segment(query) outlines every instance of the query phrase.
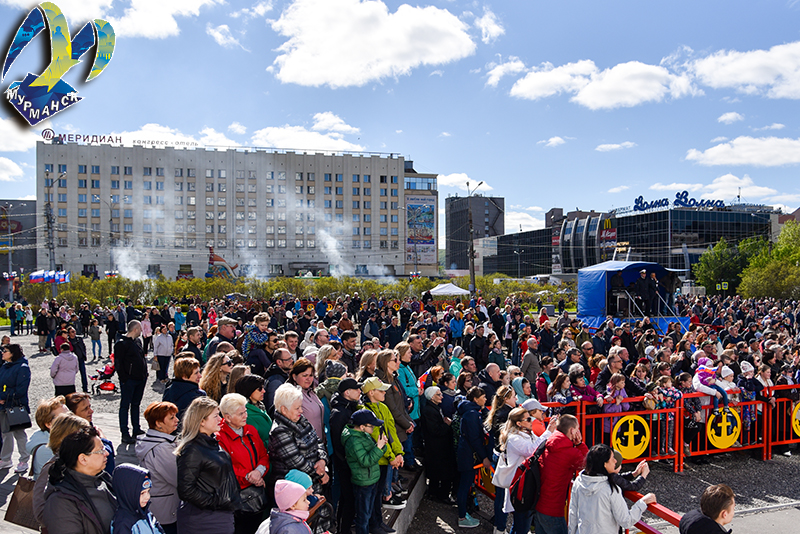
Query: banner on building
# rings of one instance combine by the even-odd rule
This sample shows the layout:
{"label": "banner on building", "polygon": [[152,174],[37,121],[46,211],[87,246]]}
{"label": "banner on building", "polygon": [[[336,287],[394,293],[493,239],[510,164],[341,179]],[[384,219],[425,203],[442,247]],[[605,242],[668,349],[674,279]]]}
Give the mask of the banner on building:
{"label": "banner on building", "polygon": [[438,252],[436,248],[435,232],[436,214],[436,197],[430,196],[413,196],[405,195],[406,209],[406,263],[413,264],[436,264],[438,260]]}

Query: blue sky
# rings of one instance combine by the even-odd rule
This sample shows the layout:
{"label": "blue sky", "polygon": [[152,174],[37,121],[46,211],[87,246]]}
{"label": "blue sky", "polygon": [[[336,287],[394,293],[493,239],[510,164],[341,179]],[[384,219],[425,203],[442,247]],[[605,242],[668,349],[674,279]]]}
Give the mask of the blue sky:
{"label": "blue sky", "polygon": [[[800,205],[800,113],[800,0],[684,2],[506,0],[502,2],[426,0],[414,5],[393,1],[327,0],[59,0],[74,35],[89,18],[106,18],[116,28],[117,44],[112,62],[98,79],[83,85],[78,67],[65,76],[85,100],[35,129],[20,129],[9,105],[0,106],[0,177],[6,198],[24,198],[35,194],[35,142],[45,126],[59,133],[113,134],[134,138],[192,140],[209,145],[393,152],[414,160],[417,171],[440,174],[440,195],[465,194],[466,182],[484,181],[483,191],[506,198],[506,232],[543,227],[543,212],[552,207],[604,210],[629,205],[640,195],[651,201],[687,188],[697,198],[733,200],[741,189],[742,201],[777,205],[792,211]],[[36,3],[23,0],[0,0],[0,25],[6,49],[19,23]],[[41,52],[31,45],[12,67],[1,88],[44,66]]]}

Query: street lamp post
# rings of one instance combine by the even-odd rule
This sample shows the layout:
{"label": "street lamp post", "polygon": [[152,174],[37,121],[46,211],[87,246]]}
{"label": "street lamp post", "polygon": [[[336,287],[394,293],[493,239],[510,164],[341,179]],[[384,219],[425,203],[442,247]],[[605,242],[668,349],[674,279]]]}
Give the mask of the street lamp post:
{"label": "street lamp post", "polygon": [[103,201],[109,208],[109,271],[114,271],[113,260],[114,236],[113,229],[113,207],[116,203],[114,200],[114,194],[109,195],[109,202]]}
{"label": "street lamp post", "polygon": [[468,214],[469,236],[469,260],[470,282],[469,290],[472,295],[476,292],[475,267],[474,238],[473,218],[472,215],[471,196],[480,186],[484,184],[484,181],[479,182],[473,189],[470,189],[470,182],[467,180],[468,202]]}
{"label": "street lamp post", "polygon": [[[52,191],[53,181],[50,181],[49,174],[47,171],[46,176],[45,185],[47,189],[46,195],[47,201],[45,205],[45,208],[47,227],[48,247],[50,255],[50,271],[55,271],[55,260],[54,233],[54,219],[51,200],[52,196]],[[51,282],[51,295],[54,299],[57,295],[57,284]],[[59,179],[67,175],[66,171],[59,174],[58,179]]]}
{"label": "street lamp post", "polygon": [[518,263],[517,278],[522,278],[521,271],[521,254],[524,253],[524,250],[518,250],[520,251],[515,250],[513,254],[516,254],[518,259]]}

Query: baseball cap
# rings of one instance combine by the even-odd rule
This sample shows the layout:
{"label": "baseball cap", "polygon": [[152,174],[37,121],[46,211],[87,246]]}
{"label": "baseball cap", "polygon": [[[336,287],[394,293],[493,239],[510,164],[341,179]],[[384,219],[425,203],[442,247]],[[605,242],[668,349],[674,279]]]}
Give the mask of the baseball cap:
{"label": "baseball cap", "polygon": [[367,393],[374,390],[387,391],[391,385],[383,383],[378,377],[370,377],[362,384],[361,389],[363,393]]}
{"label": "baseball cap", "polygon": [[376,418],[372,411],[365,409],[361,409],[353,413],[352,417],[352,421],[354,426],[366,425],[378,426],[383,425],[384,421]]}
{"label": "baseball cap", "polygon": [[351,378],[342,379],[338,387],[338,392],[341,394],[348,390],[355,389],[361,390],[361,387],[355,379]]}
{"label": "baseball cap", "polygon": [[226,326],[231,325],[235,326],[238,325],[238,321],[235,319],[225,316],[226,317],[219,318],[217,322],[218,326]]}
{"label": "baseball cap", "polygon": [[546,409],[538,400],[534,399],[528,399],[522,403],[521,407],[527,411],[540,410],[544,412]]}

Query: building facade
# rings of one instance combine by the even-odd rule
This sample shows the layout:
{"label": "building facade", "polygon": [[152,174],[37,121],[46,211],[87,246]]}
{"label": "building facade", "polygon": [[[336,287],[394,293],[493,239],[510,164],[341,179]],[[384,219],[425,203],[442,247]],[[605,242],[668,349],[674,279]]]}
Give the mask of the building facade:
{"label": "building facade", "polygon": [[[460,270],[469,269],[469,240],[503,235],[505,230],[504,225],[504,197],[490,197],[479,195],[473,195],[468,197],[453,196],[445,199],[446,241],[446,252],[445,269]],[[474,234],[470,237],[469,224],[469,213],[471,206],[472,212]]]}
{"label": "building facade", "polygon": [[[607,213],[575,211],[561,217],[555,216],[546,218],[547,225],[544,229],[505,235],[497,238],[497,256],[484,258],[483,267],[485,273],[497,272],[517,277],[525,277],[543,274],[574,275],[582,268],[613,259],[655,262],[672,269],[688,271],[699,259],[703,252],[723,238],[729,243],[734,244],[751,237],[760,237],[769,240],[778,235],[780,213],[769,206],[689,199],[686,191],[676,194],[676,201],[661,199],[652,203],[643,202],[640,196],[633,208],[623,208]],[[557,207],[547,213],[562,213]]]}
{"label": "building facade", "polygon": [[[436,213],[438,196],[435,175],[417,175],[411,166],[407,176],[405,158],[387,154],[337,154],[305,153],[257,148],[226,149],[91,145],[73,143],[37,143],[37,198],[51,203],[53,212],[55,262],[57,268],[87,275],[117,270],[123,276],[205,277],[208,272],[216,275],[279,276],[342,274],[365,276],[406,276],[416,269],[426,276],[437,274],[437,260],[420,251],[429,245],[424,229],[429,211]],[[47,243],[47,223],[44,209],[38,215],[39,244]],[[414,224],[417,255],[408,260],[408,225]],[[407,192],[414,198],[414,217],[410,224],[405,208]],[[49,254],[38,255],[39,268],[49,268]],[[433,216],[432,245],[435,251],[437,230]]]}

